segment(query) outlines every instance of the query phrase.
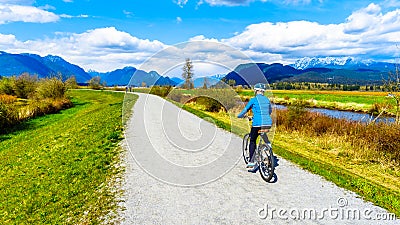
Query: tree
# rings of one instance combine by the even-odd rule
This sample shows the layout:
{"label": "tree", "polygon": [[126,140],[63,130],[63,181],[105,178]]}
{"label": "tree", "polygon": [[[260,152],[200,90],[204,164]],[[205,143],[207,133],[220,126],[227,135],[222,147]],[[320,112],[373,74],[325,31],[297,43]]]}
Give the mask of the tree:
{"label": "tree", "polygon": [[388,96],[393,98],[395,101],[396,117],[395,122],[396,124],[400,124],[400,78],[399,69],[397,65],[394,73],[390,72],[389,71],[388,76],[386,80],[384,80],[384,85],[385,89],[389,92],[388,95]]}
{"label": "tree", "polygon": [[184,80],[184,84],[183,88],[190,89],[194,88],[193,80],[192,79],[194,75],[193,70],[193,65],[190,59],[191,58],[186,58],[186,61],[182,69],[183,69],[182,77]]}
{"label": "tree", "polygon": [[93,89],[98,90],[102,88],[101,82],[101,78],[98,76],[96,76],[92,78],[89,82],[89,87]]}
{"label": "tree", "polygon": [[13,77],[8,78],[6,77],[2,77],[0,80],[0,94],[15,95],[16,95],[14,89],[15,79],[17,78]]}
{"label": "tree", "polygon": [[234,85],[235,87],[236,81],[233,79],[229,79],[228,81],[228,85],[233,87]]}
{"label": "tree", "polygon": [[207,89],[209,84],[207,83],[209,83],[207,77],[204,77],[203,84],[203,89]]}
{"label": "tree", "polygon": [[20,98],[24,98],[25,99],[32,96],[35,91],[37,85],[38,79],[39,78],[35,75],[36,76],[32,76],[27,73],[23,73],[23,74],[16,78],[14,82],[14,91],[16,95]]}
{"label": "tree", "polygon": [[51,77],[53,78],[48,78],[40,79],[37,86],[35,93],[35,97],[38,99],[44,99],[48,98],[53,99],[60,99],[65,98],[65,93],[67,90],[66,84],[62,82],[61,77],[57,78],[58,77]]}
{"label": "tree", "polygon": [[70,76],[65,82],[66,87],[69,89],[77,89],[78,87],[78,86],[75,76]]}

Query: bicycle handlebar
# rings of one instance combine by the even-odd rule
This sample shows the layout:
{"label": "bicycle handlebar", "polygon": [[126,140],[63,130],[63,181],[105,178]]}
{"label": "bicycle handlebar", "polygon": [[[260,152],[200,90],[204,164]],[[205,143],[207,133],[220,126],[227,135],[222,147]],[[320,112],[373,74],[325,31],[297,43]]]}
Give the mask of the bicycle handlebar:
{"label": "bicycle handlebar", "polygon": [[254,120],[253,119],[253,117],[249,116],[248,117],[247,115],[243,117],[247,119],[250,121]]}

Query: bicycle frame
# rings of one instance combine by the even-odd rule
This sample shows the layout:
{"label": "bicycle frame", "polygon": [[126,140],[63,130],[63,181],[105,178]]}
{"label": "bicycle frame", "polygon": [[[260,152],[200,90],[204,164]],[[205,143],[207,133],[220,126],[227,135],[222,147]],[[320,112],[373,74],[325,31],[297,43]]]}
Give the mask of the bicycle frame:
{"label": "bicycle frame", "polygon": [[[272,179],[274,172],[274,168],[275,166],[273,153],[271,144],[267,135],[268,131],[269,131],[270,127],[262,127],[259,132],[259,139],[257,144],[256,142],[256,148],[253,157],[257,162],[259,171],[261,176],[264,180],[268,182]],[[249,160],[248,151],[249,138],[250,132],[243,137],[243,143],[242,147],[243,153],[243,157],[246,164]],[[246,117],[251,121],[252,118]]]}
{"label": "bicycle frame", "polygon": [[258,143],[256,143],[256,151],[255,151],[253,156],[257,161],[258,162],[260,161],[261,147],[264,144],[270,144],[268,137],[266,132],[262,132],[261,131],[260,136]]}
{"label": "bicycle frame", "polygon": [[260,137],[259,145],[263,144],[262,143],[262,141],[266,144],[270,144],[269,139],[266,132],[261,132],[260,135],[261,139]]}

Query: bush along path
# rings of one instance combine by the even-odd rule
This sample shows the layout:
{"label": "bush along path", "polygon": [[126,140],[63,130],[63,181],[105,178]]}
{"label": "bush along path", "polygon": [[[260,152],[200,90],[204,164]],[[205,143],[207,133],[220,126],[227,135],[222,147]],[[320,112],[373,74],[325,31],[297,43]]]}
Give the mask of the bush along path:
{"label": "bush along path", "polygon": [[[122,174],[122,168],[116,166],[119,162],[121,150],[119,143],[122,139],[123,129],[121,115],[124,94],[120,93],[73,90],[66,93],[71,96],[74,107],[60,112],[56,114],[48,115],[29,120],[17,125],[11,133],[0,135],[0,224],[97,224],[103,222],[111,221],[117,210],[117,199],[118,192],[112,189],[118,175]],[[131,103],[136,99],[132,95]]]}
{"label": "bush along path", "polygon": [[318,176],[303,170],[279,156],[274,182],[266,183],[256,174],[248,173],[241,158],[241,138],[218,128],[213,124],[205,121],[159,97],[140,93],[139,98],[134,107],[134,114],[127,124],[126,137],[126,153],[125,157],[126,169],[123,185],[124,194],[121,206],[125,208],[121,213],[125,224],[285,224],[366,224],[370,223],[381,224],[398,224],[393,215],[383,209],[361,199],[354,193],[338,187]]}
{"label": "bush along path", "polygon": [[66,93],[67,89],[71,87],[69,84],[70,79],[64,82],[59,78],[56,77],[39,79],[37,76],[31,76],[26,73],[16,77],[12,77],[8,78],[4,77],[0,78],[0,134],[8,133],[15,125],[25,120],[31,119],[40,116],[59,112],[61,110],[69,108],[73,106],[72,102],[67,98]]}

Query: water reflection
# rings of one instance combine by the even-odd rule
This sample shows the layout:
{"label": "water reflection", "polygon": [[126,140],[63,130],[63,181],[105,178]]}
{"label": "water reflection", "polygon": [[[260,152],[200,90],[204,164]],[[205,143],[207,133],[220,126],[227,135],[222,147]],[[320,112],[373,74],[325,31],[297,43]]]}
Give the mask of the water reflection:
{"label": "water reflection", "polygon": [[[375,116],[372,116],[366,113],[353,112],[347,111],[343,111],[327,109],[315,108],[308,108],[306,109],[312,112],[317,112],[330,116],[330,117],[342,119],[342,118],[353,121],[368,122],[369,122],[375,119]],[[395,118],[391,117],[380,116],[376,121],[377,122],[393,123],[395,120]],[[283,105],[277,105],[279,104],[273,106],[277,109],[286,109],[287,107]]]}

